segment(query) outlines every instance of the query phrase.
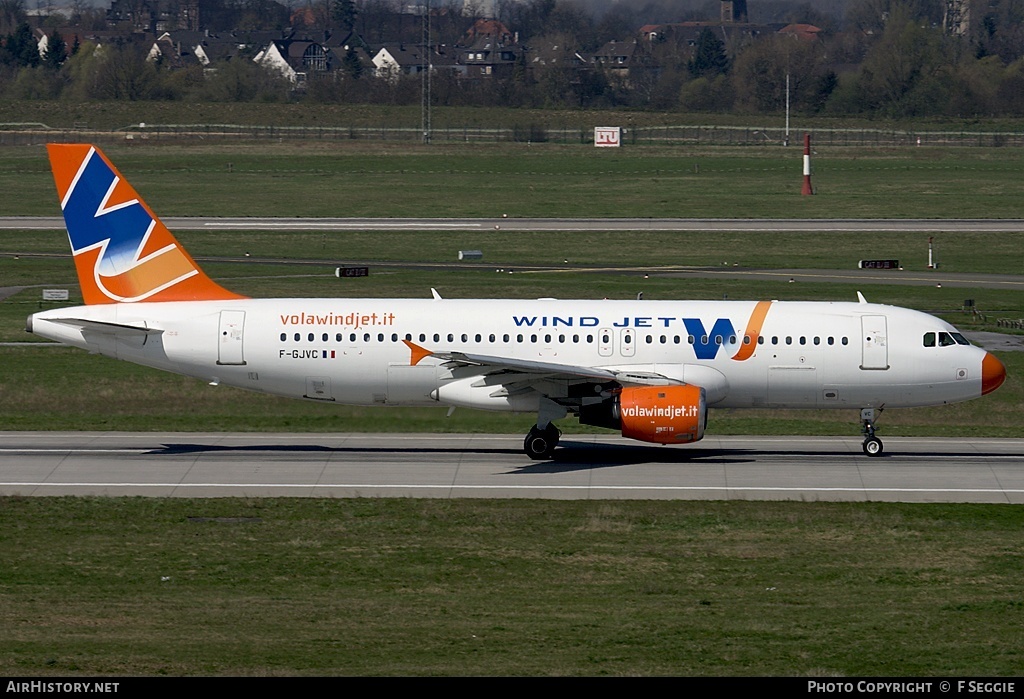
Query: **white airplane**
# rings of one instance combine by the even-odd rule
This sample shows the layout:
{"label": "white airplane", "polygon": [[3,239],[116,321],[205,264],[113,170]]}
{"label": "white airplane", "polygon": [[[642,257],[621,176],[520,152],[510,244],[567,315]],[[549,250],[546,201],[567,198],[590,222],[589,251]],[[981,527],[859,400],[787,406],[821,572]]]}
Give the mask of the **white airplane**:
{"label": "white airplane", "polygon": [[493,300],[411,299],[333,298],[251,299],[229,292],[208,278],[106,157],[92,145],[48,145],[51,164],[86,306],[39,311],[28,318],[28,330],[45,338],[120,359],[221,384],[309,400],[359,405],[450,406],[537,414],[523,446],[532,459],[551,458],[561,433],[552,423],[572,413],[581,423],[619,430],[626,437],[659,444],[687,444],[703,438],[709,408],[817,408],[860,409],[865,454],[878,457],[884,447],[875,433],[875,413],[885,408],[941,405],[992,393],[1005,380],[1005,368],[995,356],[970,344],[952,325],[924,313],[897,307],[860,302],[539,300]]}

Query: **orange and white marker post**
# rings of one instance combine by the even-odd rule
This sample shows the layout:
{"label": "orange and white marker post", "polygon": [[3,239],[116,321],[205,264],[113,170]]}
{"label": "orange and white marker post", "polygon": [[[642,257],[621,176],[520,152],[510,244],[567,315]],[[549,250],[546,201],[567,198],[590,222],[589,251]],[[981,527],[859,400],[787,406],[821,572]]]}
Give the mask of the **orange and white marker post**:
{"label": "orange and white marker post", "polygon": [[802,195],[812,195],[814,194],[811,182],[810,144],[810,134],[805,132],[804,141],[803,172],[804,177],[803,182]]}

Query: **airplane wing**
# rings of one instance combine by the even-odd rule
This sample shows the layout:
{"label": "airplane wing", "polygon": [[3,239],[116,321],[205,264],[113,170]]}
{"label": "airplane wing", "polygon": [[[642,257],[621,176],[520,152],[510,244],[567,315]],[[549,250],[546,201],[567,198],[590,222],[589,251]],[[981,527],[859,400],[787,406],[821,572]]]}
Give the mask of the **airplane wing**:
{"label": "airplane wing", "polygon": [[534,379],[576,380],[602,382],[616,382],[622,385],[678,385],[683,382],[656,373],[636,371],[619,371],[597,367],[535,361],[454,351],[430,351],[406,340],[405,344],[409,347],[412,353],[411,363],[415,364],[424,358],[430,356],[456,365],[480,367],[480,374],[509,374],[507,383],[517,383]]}

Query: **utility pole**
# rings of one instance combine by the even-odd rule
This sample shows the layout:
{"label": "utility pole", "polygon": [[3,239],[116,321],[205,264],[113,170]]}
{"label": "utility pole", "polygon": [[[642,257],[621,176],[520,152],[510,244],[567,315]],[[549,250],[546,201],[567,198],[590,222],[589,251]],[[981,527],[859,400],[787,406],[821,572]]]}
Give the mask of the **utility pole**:
{"label": "utility pole", "polygon": [[421,125],[423,142],[429,144],[432,138],[431,109],[432,56],[431,35],[430,0],[424,0],[422,22],[422,43],[424,54],[421,59],[421,75]]}

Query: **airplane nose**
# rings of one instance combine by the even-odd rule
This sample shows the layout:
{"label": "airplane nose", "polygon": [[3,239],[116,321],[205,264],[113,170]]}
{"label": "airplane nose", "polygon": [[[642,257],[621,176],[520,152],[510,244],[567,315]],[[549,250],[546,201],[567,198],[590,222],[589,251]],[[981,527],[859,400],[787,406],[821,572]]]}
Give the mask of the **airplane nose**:
{"label": "airplane nose", "polygon": [[1000,360],[990,353],[986,352],[982,362],[982,395],[990,393],[994,391],[1001,386],[1005,379],[1006,375],[1006,371],[1004,366]]}

